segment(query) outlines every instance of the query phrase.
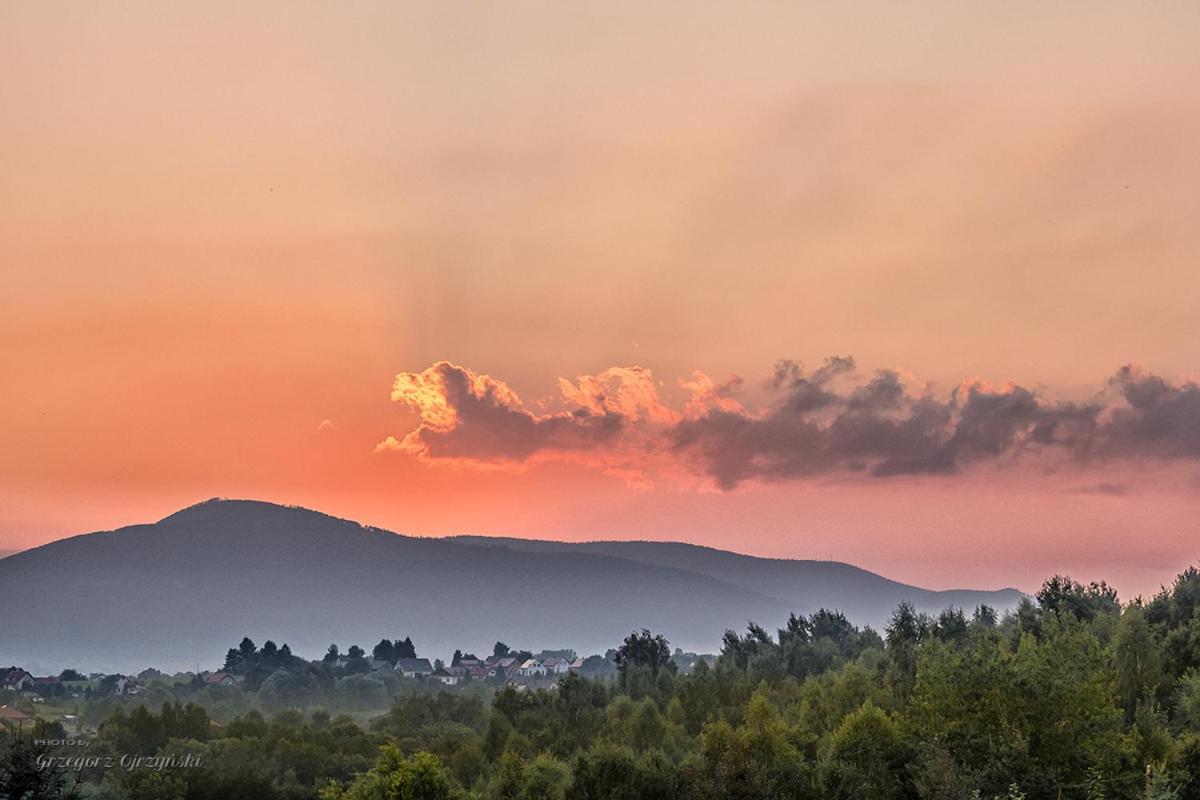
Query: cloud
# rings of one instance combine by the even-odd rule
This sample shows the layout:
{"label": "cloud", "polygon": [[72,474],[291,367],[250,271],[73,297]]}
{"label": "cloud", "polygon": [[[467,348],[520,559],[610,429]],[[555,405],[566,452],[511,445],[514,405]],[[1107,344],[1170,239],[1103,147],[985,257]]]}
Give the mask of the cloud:
{"label": "cloud", "polygon": [[598,376],[569,390],[575,407],[569,411],[540,415],[527,410],[518,396],[503,382],[442,360],[420,373],[404,372],[395,377],[390,399],[409,407],[420,416],[420,425],[399,441],[390,435],[375,450],[401,450],[429,460],[453,460],[484,465],[491,463],[519,463],[546,452],[570,453],[590,451],[617,438],[623,427],[636,418],[637,394],[623,392],[624,375]]}
{"label": "cloud", "polygon": [[1200,388],[1193,379],[1175,383],[1132,366],[1122,367],[1094,397],[1083,403],[1050,401],[1031,389],[1014,384],[994,385],[978,379],[965,380],[944,397],[895,370],[880,370],[862,379],[853,358],[835,355],[811,372],[795,361],[780,360],[763,386],[772,400],[753,412],[734,396],[743,388],[738,376],[718,383],[699,371],[678,385],[690,395],[678,410],[665,402],[649,370],[641,367],[614,367],[596,375],[559,381],[560,412],[532,412],[503,381],[442,361],[419,373],[397,374],[391,398],[419,414],[419,425],[401,439],[389,435],[375,450],[400,450],[432,462],[519,466],[538,460],[559,459],[589,463],[641,486],[651,473],[704,477],[725,491],[749,481],[787,481],[848,474],[878,479],[904,475],[957,474],[980,462],[1003,467],[1040,456],[1065,457],[1081,466],[1130,459],[1200,459]]}

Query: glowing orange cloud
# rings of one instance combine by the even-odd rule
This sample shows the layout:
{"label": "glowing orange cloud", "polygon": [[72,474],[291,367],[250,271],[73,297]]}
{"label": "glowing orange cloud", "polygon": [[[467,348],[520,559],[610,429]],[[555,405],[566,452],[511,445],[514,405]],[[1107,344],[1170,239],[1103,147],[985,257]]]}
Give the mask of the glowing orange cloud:
{"label": "glowing orange cloud", "polygon": [[375,450],[401,450],[428,461],[480,467],[517,468],[532,461],[554,459],[588,463],[635,484],[648,484],[650,472],[701,473],[728,490],[747,480],[775,481],[855,473],[880,477],[910,474],[953,474],[976,462],[1008,464],[1028,455],[1064,454],[1081,462],[1140,457],[1200,459],[1200,386],[1187,380],[1177,385],[1126,366],[1110,381],[1108,392],[1082,404],[1047,401],[1024,387],[972,379],[961,382],[945,401],[927,391],[916,394],[898,372],[883,369],[866,381],[853,381],[854,360],[834,357],[810,373],[794,362],[780,362],[768,385],[781,395],[771,407],[753,414],[731,396],[741,383],[736,377],[719,385],[700,372],[680,384],[692,394],[680,412],[664,403],[649,369],[617,366],[596,375],[558,381],[563,411],[541,414],[527,410],[519,397],[503,382],[442,360],[421,373],[401,373],[395,380],[391,398],[420,414],[420,425],[400,440],[388,435]]}

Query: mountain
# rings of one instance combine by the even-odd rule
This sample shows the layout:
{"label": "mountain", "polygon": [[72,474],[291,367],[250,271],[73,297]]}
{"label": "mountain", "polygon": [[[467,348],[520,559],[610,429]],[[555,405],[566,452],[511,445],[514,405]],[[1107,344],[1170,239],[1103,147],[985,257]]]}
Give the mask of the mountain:
{"label": "mountain", "polygon": [[792,610],[809,613],[823,607],[841,611],[858,624],[867,624],[881,631],[894,609],[902,602],[908,602],[922,612],[937,613],[949,606],[972,610],[982,603],[1001,611],[1015,606],[1024,595],[1014,588],[991,591],[967,590],[928,590],[895,581],[842,562],[761,558],[686,543],[645,541],[599,541],[579,543],[476,536],[457,536],[451,540],[482,546],[503,547],[527,552],[584,553],[621,558],[640,563],[697,573],[774,598]]}
{"label": "mountain", "polygon": [[649,627],[685,649],[714,651],[725,628],[742,628],[748,619],[777,627],[790,612],[843,605],[857,621],[879,624],[901,598],[932,610],[951,602],[970,608],[981,602],[1007,608],[1020,598],[1016,591],[937,593],[905,586],[843,564],[757,559],[710,549],[664,543],[598,542],[584,545],[472,537],[441,539],[408,537],[304,509],[243,500],[209,500],[153,523],[75,536],[0,559],[0,596],[6,598],[0,661],[51,671],[70,666],[90,670],[214,668],[243,636],[289,644],[296,653],[316,657],[332,642],[369,648],[381,638],[412,637],[422,655],[447,655],[455,648],[488,653],[496,639],[525,648],[572,647],[581,652],[604,652],[634,628]]}

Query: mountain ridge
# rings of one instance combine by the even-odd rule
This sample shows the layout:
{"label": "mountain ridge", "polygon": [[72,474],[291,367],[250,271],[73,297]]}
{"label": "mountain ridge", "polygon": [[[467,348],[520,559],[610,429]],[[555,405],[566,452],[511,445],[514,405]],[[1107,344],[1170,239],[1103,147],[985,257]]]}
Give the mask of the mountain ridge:
{"label": "mountain ridge", "polygon": [[[411,636],[422,654],[448,655],[454,648],[488,650],[497,639],[522,647],[572,647],[582,652],[602,652],[635,628],[650,627],[686,649],[715,651],[725,628],[742,628],[751,618],[769,628],[782,624],[788,613],[816,610],[801,594],[778,591],[792,579],[755,557],[683,545],[683,562],[663,563],[663,553],[622,542],[598,542],[589,547],[529,540],[412,537],[303,508],[248,500],[211,499],[177,511],[156,522],[75,535],[0,560],[0,587],[10,606],[0,662],[106,670],[216,666],[227,649],[243,637],[289,643],[295,652],[316,657],[332,642],[370,647],[382,637]],[[878,624],[895,596],[910,595],[928,607],[927,592],[844,564],[869,596],[881,585],[889,591],[846,613],[858,622]],[[743,569],[761,570],[769,579],[759,588]],[[716,568],[710,562],[728,557],[737,568]],[[785,574],[789,564],[829,564],[781,560]],[[992,598],[994,593],[967,592],[971,597]],[[696,559],[715,575],[697,570]]]}

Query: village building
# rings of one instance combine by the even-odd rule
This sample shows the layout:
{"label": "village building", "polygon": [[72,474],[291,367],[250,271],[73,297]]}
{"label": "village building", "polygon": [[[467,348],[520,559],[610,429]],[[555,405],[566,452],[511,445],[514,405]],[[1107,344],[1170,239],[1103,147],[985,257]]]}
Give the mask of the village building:
{"label": "village building", "polygon": [[530,678],[537,678],[544,677],[548,672],[547,668],[540,660],[531,658],[525,661],[517,670],[517,674],[523,677]]}
{"label": "village building", "polygon": [[30,673],[23,669],[19,668],[14,668],[9,670],[0,683],[0,688],[12,691],[22,691],[33,688],[35,681],[34,677]]}
{"label": "village building", "polygon": [[447,668],[443,667],[432,672],[432,677],[443,684],[452,686],[460,683],[462,679],[461,675],[451,673],[450,670],[460,668]]}
{"label": "village building", "polygon": [[432,666],[429,660],[425,658],[399,658],[394,669],[404,677],[418,677],[431,675],[434,671]]}
{"label": "village building", "polygon": [[237,677],[230,673],[222,671],[211,673],[204,678],[204,684],[212,686],[233,686],[237,685],[238,681]]}

